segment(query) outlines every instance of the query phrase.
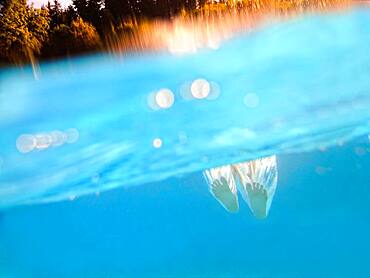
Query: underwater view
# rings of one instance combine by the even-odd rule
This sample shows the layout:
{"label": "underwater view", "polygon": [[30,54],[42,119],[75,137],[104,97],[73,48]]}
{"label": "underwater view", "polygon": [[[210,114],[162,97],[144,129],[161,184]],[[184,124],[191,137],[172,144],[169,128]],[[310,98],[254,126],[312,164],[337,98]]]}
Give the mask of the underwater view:
{"label": "underwater view", "polygon": [[[84,277],[88,278],[115,277],[213,277],[217,278],[322,277],[370,277],[370,6],[359,5],[326,13],[310,13],[282,20],[265,21],[249,31],[236,32],[230,37],[226,31],[218,37],[213,35],[197,38],[199,30],[182,24],[180,35],[169,37],[167,49],[119,52],[100,52],[37,62],[32,57],[29,64],[0,67],[0,278]],[[14,5],[5,3],[3,15]]]}

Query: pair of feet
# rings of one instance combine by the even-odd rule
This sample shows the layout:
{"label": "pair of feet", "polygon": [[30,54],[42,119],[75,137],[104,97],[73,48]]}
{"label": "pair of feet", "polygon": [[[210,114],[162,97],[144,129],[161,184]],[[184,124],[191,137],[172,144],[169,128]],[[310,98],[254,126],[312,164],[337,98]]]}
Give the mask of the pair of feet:
{"label": "pair of feet", "polygon": [[[257,184],[246,184],[241,186],[246,189],[245,195],[248,196],[248,203],[254,215],[258,218],[265,218],[267,215],[267,209],[268,193],[262,184],[255,183]],[[238,198],[237,193],[232,192],[229,185],[224,177],[222,177],[218,180],[216,180],[210,185],[210,190],[214,197],[224,206],[226,210],[232,213],[236,213],[239,209]]]}
{"label": "pair of feet", "polygon": [[232,213],[238,212],[239,208],[237,189],[250,208],[253,214],[258,218],[263,218],[267,217],[268,212],[275,190],[277,182],[277,177],[276,156],[263,158],[248,162],[241,163],[233,165],[229,165],[211,169],[205,171],[205,176],[208,182],[210,191],[212,194],[225,209]]}

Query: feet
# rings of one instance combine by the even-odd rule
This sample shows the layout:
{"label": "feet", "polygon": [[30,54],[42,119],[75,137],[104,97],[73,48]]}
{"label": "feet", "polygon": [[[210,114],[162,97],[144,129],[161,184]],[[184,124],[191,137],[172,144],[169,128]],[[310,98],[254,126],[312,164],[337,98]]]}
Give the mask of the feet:
{"label": "feet", "polygon": [[276,157],[272,156],[236,164],[223,166],[209,169],[204,171],[204,175],[208,183],[210,192],[222,205],[227,211],[234,213],[239,211],[237,188],[247,203],[255,217],[261,219],[267,217],[275,191],[277,183],[277,170]]}
{"label": "feet", "polygon": [[256,218],[261,219],[266,218],[268,213],[267,203],[268,201],[268,193],[267,191],[262,184],[256,183],[252,183],[254,184],[246,184],[245,187],[249,201],[249,206]]}
{"label": "feet", "polygon": [[233,193],[225,177],[220,177],[220,179],[214,180],[210,187],[210,190],[213,195],[223,206],[226,210],[232,213],[234,213],[238,212],[239,208],[238,203],[237,192]]}

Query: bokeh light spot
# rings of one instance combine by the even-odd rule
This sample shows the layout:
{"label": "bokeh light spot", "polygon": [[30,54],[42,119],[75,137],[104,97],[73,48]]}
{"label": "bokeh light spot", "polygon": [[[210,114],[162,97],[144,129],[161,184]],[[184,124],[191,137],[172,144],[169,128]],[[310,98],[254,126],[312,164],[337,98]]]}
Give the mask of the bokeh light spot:
{"label": "bokeh light spot", "polygon": [[158,107],[163,109],[167,109],[171,107],[173,105],[174,101],[174,95],[172,91],[168,89],[160,89],[155,95],[155,102]]}
{"label": "bokeh light spot", "polygon": [[75,128],[70,128],[64,132],[57,130],[51,132],[34,134],[23,134],[18,137],[16,141],[16,146],[19,152],[23,153],[27,153],[32,151],[36,149],[37,150],[44,150],[50,147],[56,147],[61,146],[65,143],[69,143],[71,144],[76,142],[79,138],[79,131]]}
{"label": "bokeh light spot", "polygon": [[35,135],[36,143],[36,148],[39,149],[45,149],[49,147],[52,143],[52,137],[48,134],[37,134]]}
{"label": "bokeh light spot", "polygon": [[162,145],[162,140],[159,138],[155,138],[153,141],[153,147],[156,148],[160,148]]}
{"label": "bokeh light spot", "polygon": [[34,136],[30,134],[21,134],[16,141],[16,146],[19,152],[23,153],[27,153],[32,151],[36,146],[36,141],[35,136]]}
{"label": "bokeh light spot", "polygon": [[207,80],[203,79],[197,79],[192,82],[190,90],[193,97],[197,99],[203,99],[207,98],[210,93],[211,89],[210,83]]}
{"label": "bokeh light spot", "polygon": [[71,128],[65,131],[66,135],[67,139],[66,137],[66,142],[71,144],[72,143],[76,143],[74,142],[78,141],[79,137],[79,131],[75,128]]}
{"label": "bokeh light spot", "polygon": [[60,146],[64,144],[67,138],[66,134],[60,131],[56,130],[57,131],[52,131],[50,134],[52,141],[52,145],[55,146]]}

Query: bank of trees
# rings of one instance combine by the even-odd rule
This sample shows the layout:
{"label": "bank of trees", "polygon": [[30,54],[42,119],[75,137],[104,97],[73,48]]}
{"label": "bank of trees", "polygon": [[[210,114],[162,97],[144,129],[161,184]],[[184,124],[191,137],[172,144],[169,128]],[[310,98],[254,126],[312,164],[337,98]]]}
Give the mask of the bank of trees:
{"label": "bank of trees", "polygon": [[177,15],[200,14],[213,12],[218,13],[228,9],[231,7],[253,12],[271,6],[272,12],[285,13],[290,10],[301,11],[311,7],[322,9],[330,4],[346,2],[348,0],[218,0],[88,0],[72,0],[72,4],[63,8],[58,0],[50,0],[44,7],[36,8],[27,4],[27,0],[0,0],[0,64],[17,63],[23,63],[31,61],[35,58],[46,58],[63,56],[110,47],[112,42],[118,41],[122,34],[132,34],[151,19],[157,18],[170,19]]}
{"label": "bank of trees", "polygon": [[26,5],[26,0],[15,0],[11,1],[2,1],[2,6],[0,14],[0,54],[4,60],[6,59],[12,62],[25,60],[30,54],[30,52],[38,54],[40,53],[44,43],[47,38],[49,30],[49,22],[48,11],[43,9],[35,9]]}
{"label": "bank of trees", "polygon": [[62,56],[99,49],[104,43],[105,37],[113,33],[119,33],[126,28],[122,22],[129,21],[137,21],[141,19],[164,18],[170,18],[185,10],[193,10],[202,5],[205,0],[73,0],[71,5],[63,8],[58,0],[49,1],[44,7],[37,8],[27,4],[27,0],[0,0],[0,63],[21,63],[28,62],[31,57],[41,58]]}
{"label": "bank of trees", "polygon": [[[102,10],[100,1],[92,0],[88,1],[90,9],[95,11],[95,13],[88,13],[79,5],[84,1],[78,0],[74,1],[72,5],[64,9],[61,7],[60,3],[56,0],[40,8],[36,8],[27,4],[26,0],[0,0],[0,64],[6,64],[10,63],[17,64],[28,62],[34,58],[53,57],[69,55],[82,52],[95,50],[102,46],[101,37],[97,29],[92,23],[95,22],[100,29],[102,25],[101,20],[102,16],[99,14]],[[97,4],[93,9],[92,3]]]}

